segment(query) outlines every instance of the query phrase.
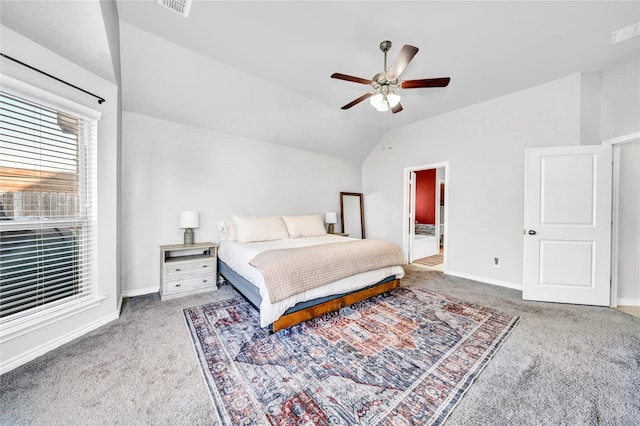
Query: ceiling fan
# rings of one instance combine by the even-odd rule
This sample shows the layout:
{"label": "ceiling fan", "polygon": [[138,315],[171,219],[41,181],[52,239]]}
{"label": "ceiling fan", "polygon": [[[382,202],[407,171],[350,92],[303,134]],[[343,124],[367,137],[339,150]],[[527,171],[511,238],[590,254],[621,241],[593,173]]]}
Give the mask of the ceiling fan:
{"label": "ceiling fan", "polygon": [[370,80],[339,73],[332,74],[331,78],[339,79],[372,86],[374,90],[365,94],[345,105],[341,109],[346,110],[369,98],[372,105],[379,111],[388,111],[390,108],[393,113],[397,113],[403,110],[400,100],[400,96],[396,94],[394,90],[399,88],[404,89],[435,87],[446,87],[450,81],[449,77],[425,79],[398,81],[398,78],[419,50],[416,46],[404,45],[389,69],[387,69],[387,53],[390,49],[392,45],[391,41],[385,40],[380,43],[380,49],[384,54],[384,71],[378,73]]}

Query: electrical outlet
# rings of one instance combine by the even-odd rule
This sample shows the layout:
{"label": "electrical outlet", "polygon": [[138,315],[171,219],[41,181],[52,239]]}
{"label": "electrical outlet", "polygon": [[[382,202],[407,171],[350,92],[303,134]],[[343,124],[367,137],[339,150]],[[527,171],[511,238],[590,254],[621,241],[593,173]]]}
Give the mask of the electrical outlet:
{"label": "electrical outlet", "polygon": [[499,259],[498,257],[494,257],[493,260],[493,266],[495,267],[499,267]]}

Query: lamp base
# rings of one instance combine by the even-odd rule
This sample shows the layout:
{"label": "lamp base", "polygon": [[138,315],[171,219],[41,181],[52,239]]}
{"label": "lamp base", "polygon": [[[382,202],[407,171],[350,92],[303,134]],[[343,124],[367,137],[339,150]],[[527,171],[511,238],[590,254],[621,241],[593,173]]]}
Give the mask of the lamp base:
{"label": "lamp base", "polygon": [[184,238],[184,244],[186,245],[190,245],[194,244],[194,233],[192,228],[187,228],[185,229]]}
{"label": "lamp base", "polygon": [[334,232],[334,224],[330,223],[329,225],[328,223],[328,232],[329,234],[333,234]]}

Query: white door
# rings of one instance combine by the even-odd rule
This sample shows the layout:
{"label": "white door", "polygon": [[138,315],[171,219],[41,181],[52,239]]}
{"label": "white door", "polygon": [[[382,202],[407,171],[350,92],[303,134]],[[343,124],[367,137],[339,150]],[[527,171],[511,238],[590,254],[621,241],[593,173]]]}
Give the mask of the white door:
{"label": "white door", "polygon": [[610,301],[611,199],[612,175],[612,158],[610,145],[534,148],[525,150],[524,256],[523,299],[530,300],[608,306]]}
{"label": "white door", "polygon": [[415,211],[416,189],[415,185],[416,181],[416,175],[415,171],[410,171],[408,179],[409,185],[409,206],[407,219],[408,221],[408,230],[409,234],[408,239],[408,262],[410,263],[417,258],[414,254],[415,232]]}

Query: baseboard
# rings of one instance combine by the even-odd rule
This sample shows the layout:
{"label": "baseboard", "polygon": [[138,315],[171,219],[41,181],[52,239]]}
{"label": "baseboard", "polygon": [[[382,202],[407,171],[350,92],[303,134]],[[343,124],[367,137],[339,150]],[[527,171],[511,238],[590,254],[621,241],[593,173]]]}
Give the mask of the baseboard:
{"label": "baseboard", "polygon": [[132,290],[123,292],[122,295],[123,298],[134,297],[159,292],[159,287],[157,286],[153,286],[155,287],[150,287],[139,289]]}
{"label": "baseboard", "polygon": [[504,281],[497,280],[489,278],[461,272],[453,271],[448,269],[442,272],[445,274],[480,282],[482,283],[504,287],[521,291],[523,290],[522,284],[518,284]]}
{"label": "baseboard", "polygon": [[620,306],[640,306],[640,299],[639,299],[617,298],[617,305]]}
{"label": "baseboard", "polygon": [[37,347],[20,355],[8,360],[0,365],[0,375],[10,371],[34,359],[75,339],[108,323],[118,318],[119,316],[119,312],[115,312],[107,316],[82,327]]}

